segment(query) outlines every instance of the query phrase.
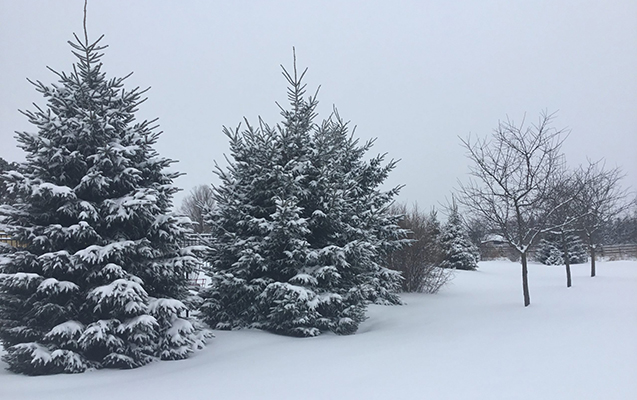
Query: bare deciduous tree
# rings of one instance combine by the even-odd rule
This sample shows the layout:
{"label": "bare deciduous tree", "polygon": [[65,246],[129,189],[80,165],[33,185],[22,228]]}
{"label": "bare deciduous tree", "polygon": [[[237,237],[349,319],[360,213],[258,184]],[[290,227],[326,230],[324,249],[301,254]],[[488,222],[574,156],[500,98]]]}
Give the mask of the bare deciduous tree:
{"label": "bare deciduous tree", "polygon": [[581,195],[589,183],[591,175],[591,168],[585,170],[581,168],[573,172],[564,173],[562,178],[553,182],[555,186],[549,191],[549,198],[545,206],[545,212],[548,216],[547,224],[549,233],[558,239],[557,242],[560,249],[565,267],[566,277],[566,287],[572,287],[571,260],[570,248],[571,246],[571,240],[579,229],[579,223],[584,217],[585,211],[578,207],[577,200]]}
{"label": "bare deciduous tree", "polygon": [[517,126],[512,120],[501,121],[490,139],[461,139],[473,164],[469,170],[473,178],[466,184],[460,184],[459,193],[459,201],[469,212],[485,221],[492,232],[500,234],[520,256],[522,268],[522,278],[524,302],[525,307],[530,304],[527,257],[530,246],[534,243],[540,234],[556,227],[548,225],[552,215],[565,205],[561,203],[549,208],[550,192],[563,176],[565,163],[561,148],[565,135],[565,131],[552,128],[553,114],[542,113],[537,123],[528,125],[523,122]]}
{"label": "bare deciduous tree", "polygon": [[637,244],[637,193],[629,204],[626,210],[606,224],[597,232],[596,236],[601,243],[606,244]]}
{"label": "bare deciduous tree", "polygon": [[183,200],[179,211],[190,218],[194,224],[193,229],[196,233],[210,233],[210,227],[206,224],[205,219],[206,214],[214,205],[214,200],[212,188],[208,185],[199,185],[192,189],[188,195]]}
{"label": "bare deciduous tree", "polygon": [[408,230],[408,243],[402,248],[391,253],[388,259],[388,267],[403,273],[402,290],[406,292],[418,292],[435,293],[454,276],[452,270],[439,268],[444,256],[439,241],[441,230],[436,211],[432,210],[428,215],[424,213],[415,205],[409,210],[405,204],[396,204],[389,210],[393,214],[403,215],[404,217],[399,224],[402,228]]}
{"label": "bare deciduous tree", "polygon": [[601,238],[597,235],[603,226],[629,208],[630,203],[626,201],[629,192],[621,188],[620,182],[624,175],[619,167],[607,170],[603,162],[590,163],[586,184],[574,203],[582,217],[580,221],[580,228],[584,235],[590,252],[591,266],[591,277],[596,276],[596,250]]}

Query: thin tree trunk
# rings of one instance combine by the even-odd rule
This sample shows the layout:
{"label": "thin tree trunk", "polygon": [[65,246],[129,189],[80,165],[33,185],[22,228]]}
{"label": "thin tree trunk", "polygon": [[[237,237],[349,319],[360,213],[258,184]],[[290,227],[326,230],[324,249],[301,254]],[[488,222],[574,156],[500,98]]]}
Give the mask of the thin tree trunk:
{"label": "thin tree trunk", "polygon": [[564,234],[562,234],[563,254],[566,272],[567,282],[567,288],[570,288],[572,284],[571,274],[570,261],[570,257],[568,249],[568,244],[566,238]]}
{"label": "thin tree trunk", "polygon": [[527,256],[526,252],[522,253],[521,252],[522,274],[523,293],[524,297],[524,306],[526,307],[530,305],[530,297],[528,283],[528,275]]}
{"label": "thin tree trunk", "polygon": [[591,277],[595,277],[596,275],[596,249],[594,245],[591,245],[590,247],[591,259]]}

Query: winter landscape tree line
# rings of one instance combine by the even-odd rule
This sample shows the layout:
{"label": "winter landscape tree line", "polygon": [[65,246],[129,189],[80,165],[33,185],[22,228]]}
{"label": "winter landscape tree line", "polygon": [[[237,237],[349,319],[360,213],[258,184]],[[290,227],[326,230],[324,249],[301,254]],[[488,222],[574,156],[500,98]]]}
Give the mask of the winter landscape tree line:
{"label": "winter landscape tree line", "polygon": [[[0,230],[17,242],[0,243],[0,341],[5,350],[3,358],[11,371],[31,375],[80,372],[94,368],[135,368],[156,360],[183,359],[204,346],[213,329],[256,328],[291,336],[314,336],[326,332],[353,334],[364,319],[369,303],[400,305],[399,291],[437,292],[458,269],[475,270],[479,259],[478,247],[486,234],[497,234],[518,252],[522,263],[524,305],[530,304],[527,263],[530,247],[541,241],[546,263],[583,262],[582,237],[591,255],[591,275],[595,275],[595,252],[610,224],[624,224],[634,230],[636,216],[627,214],[627,194],[619,185],[621,170],[607,170],[601,162],[569,172],[560,149],[565,133],[550,127],[554,116],[543,113],[537,125],[501,123],[491,139],[463,140],[471,161],[474,180],[461,185],[447,209],[447,223],[441,223],[435,210],[427,212],[394,203],[400,188],[380,189],[397,162],[369,154],[375,141],[361,142],[335,109],[326,119],[318,120],[316,94],[309,97],[303,80],[307,70],[282,70],[288,86],[288,104],[281,107],[281,122],[271,125],[262,120],[224,131],[230,143],[229,167],[216,169],[221,184],[194,188],[178,212],[171,211],[177,173],[165,170],[175,161],[161,157],[154,148],[159,136],[155,121],[136,121],[135,114],[146,90],[124,88],[125,78],[108,78],[102,68],[103,38],[90,43],[85,26],[84,36],[68,43],[77,59],[70,72],[56,72],[57,84],[31,83],[46,100],[46,106],[23,112],[36,131],[16,133],[27,160],[18,164],[0,162]],[[212,284],[198,291],[189,285],[189,278],[204,261]],[[185,246],[187,234],[207,233],[205,245]]]}

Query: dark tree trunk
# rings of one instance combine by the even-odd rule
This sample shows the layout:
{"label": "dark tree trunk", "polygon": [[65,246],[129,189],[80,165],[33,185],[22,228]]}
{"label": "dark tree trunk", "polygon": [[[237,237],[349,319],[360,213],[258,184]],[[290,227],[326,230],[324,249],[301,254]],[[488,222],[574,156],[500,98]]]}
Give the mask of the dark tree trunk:
{"label": "dark tree trunk", "polygon": [[566,272],[567,282],[567,288],[570,288],[572,285],[571,271],[570,264],[570,255],[568,249],[568,244],[566,238],[564,234],[562,234],[563,254]]}
{"label": "dark tree trunk", "polygon": [[527,256],[527,252],[521,253],[522,273],[523,294],[524,296],[524,306],[526,307],[530,305],[530,297],[528,283],[528,275]]}
{"label": "dark tree trunk", "polygon": [[567,288],[569,288],[572,286],[571,269],[570,264],[570,260],[568,259],[568,252],[564,253],[567,257],[565,260],[565,265],[567,281]]}
{"label": "dark tree trunk", "polygon": [[588,247],[590,251],[591,263],[591,277],[595,277],[596,275],[596,247],[594,243],[593,233],[592,232],[588,233],[587,231]]}

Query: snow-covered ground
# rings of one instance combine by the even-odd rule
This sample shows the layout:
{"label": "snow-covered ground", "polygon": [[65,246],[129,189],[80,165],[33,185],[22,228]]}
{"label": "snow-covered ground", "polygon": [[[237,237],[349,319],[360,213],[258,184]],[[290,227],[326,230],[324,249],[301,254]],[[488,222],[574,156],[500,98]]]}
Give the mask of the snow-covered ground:
{"label": "snow-covered ground", "polygon": [[574,287],[566,289],[563,267],[530,266],[531,307],[522,307],[520,265],[504,261],[481,262],[478,272],[459,271],[454,281],[437,295],[413,294],[403,296],[408,305],[391,307],[372,306],[366,321],[356,335],[343,337],[329,334],[314,338],[291,338],[258,331],[217,332],[207,349],[184,361],[155,363],[136,370],[122,371],[104,370],[75,375],[28,377],[0,371],[0,400],[44,399],[51,400],[154,399],[499,399],[605,399],[637,399],[637,261],[601,262],[596,279],[588,277],[588,265],[573,265]]}

